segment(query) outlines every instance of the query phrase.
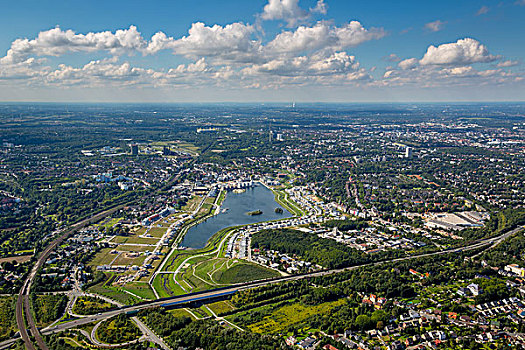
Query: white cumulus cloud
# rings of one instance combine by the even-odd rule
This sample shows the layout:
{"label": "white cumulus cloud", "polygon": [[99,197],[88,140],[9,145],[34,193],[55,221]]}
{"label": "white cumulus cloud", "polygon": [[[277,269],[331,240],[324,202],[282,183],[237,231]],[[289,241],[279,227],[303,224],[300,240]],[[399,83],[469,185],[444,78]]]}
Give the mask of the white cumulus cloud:
{"label": "white cumulus cloud", "polygon": [[0,59],[0,63],[14,63],[22,61],[26,59],[30,56],[58,56],[70,52],[92,52],[101,50],[105,50],[114,53],[121,52],[127,50],[137,50],[145,47],[145,42],[135,26],[130,26],[129,29],[118,30],[114,33],[107,31],[83,34],[78,34],[71,30],[64,31],[58,27],[45,31],[40,32],[36,38],[31,40],[26,38],[22,39],[16,39],[12,44],[5,57]]}
{"label": "white cumulus cloud", "polygon": [[204,56],[233,58],[253,53],[258,50],[259,43],[251,39],[255,29],[252,25],[240,23],[234,23],[223,26],[218,25],[208,26],[201,22],[197,22],[192,24],[187,36],[177,39],[167,36],[162,32],[156,33],[151,39],[146,49],[146,53],[155,53],[161,50],[168,49],[172,50],[174,54],[195,58]]}
{"label": "white cumulus cloud", "polygon": [[263,12],[260,17],[264,20],[283,20],[287,22],[288,26],[293,26],[309,18],[313,14],[317,13],[322,14],[326,14],[327,10],[327,7],[323,0],[318,0],[315,7],[309,9],[309,12],[298,5],[299,0],[269,0],[267,4],[263,7]]}
{"label": "white cumulus cloud", "polygon": [[508,60],[500,62],[497,65],[497,67],[511,67],[519,65],[520,62],[515,60]]}
{"label": "white cumulus cloud", "polygon": [[410,69],[414,68],[419,65],[419,60],[415,58],[410,58],[402,61],[398,63],[399,68],[406,70],[406,69]]}
{"label": "white cumulus cloud", "polygon": [[432,45],[428,47],[427,51],[420,61],[420,65],[465,65],[482,62],[490,62],[495,60],[499,57],[490,54],[486,46],[471,38],[464,38],[466,39],[461,39],[454,43],[443,44],[436,47]]}
{"label": "white cumulus cloud", "polygon": [[270,42],[266,45],[266,49],[275,52],[281,53],[286,52],[290,53],[308,50],[316,50],[322,48],[331,48],[338,50],[356,46],[367,41],[381,38],[386,35],[383,29],[373,28],[369,30],[365,29],[359,21],[352,21],[340,27],[331,25],[326,22],[317,22],[313,27],[300,26],[294,31],[285,31],[279,34]]}

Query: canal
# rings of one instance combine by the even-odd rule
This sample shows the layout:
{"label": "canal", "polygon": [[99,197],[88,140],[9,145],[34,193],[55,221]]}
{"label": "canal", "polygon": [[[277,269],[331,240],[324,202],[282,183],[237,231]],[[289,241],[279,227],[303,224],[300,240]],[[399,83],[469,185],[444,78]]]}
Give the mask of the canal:
{"label": "canal", "polygon": [[[257,183],[254,187],[246,189],[244,193],[235,193],[230,190],[222,204],[220,213],[190,228],[187,232],[180,246],[191,248],[200,248],[204,247],[209,238],[222,229],[233,226],[250,224],[260,222],[285,218],[293,215],[275,201],[273,192],[264,186]],[[246,213],[261,210],[263,214],[250,216]],[[277,207],[282,208],[284,213],[279,214],[274,212]],[[224,211],[227,207],[229,209]]]}

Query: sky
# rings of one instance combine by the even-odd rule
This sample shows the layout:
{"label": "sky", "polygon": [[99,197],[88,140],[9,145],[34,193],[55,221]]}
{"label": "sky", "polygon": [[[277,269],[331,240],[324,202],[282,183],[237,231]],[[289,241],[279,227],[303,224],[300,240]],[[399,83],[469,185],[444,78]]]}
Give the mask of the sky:
{"label": "sky", "polygon": [[400,1],[358,0],[155,0],[144,1],[126,0],[0,1],[0,101],[77,102],[384,102],[525,101],[525,0],[404,0]]}

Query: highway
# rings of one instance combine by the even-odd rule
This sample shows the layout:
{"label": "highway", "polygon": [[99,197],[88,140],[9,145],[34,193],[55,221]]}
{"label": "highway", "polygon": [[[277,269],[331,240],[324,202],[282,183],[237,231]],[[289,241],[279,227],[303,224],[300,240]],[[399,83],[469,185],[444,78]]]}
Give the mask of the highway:
{"label": "highway", "polygon": [[26,279],[24,285],[19,294],[16,306],[16,312],[17,324],[20,331],[20,334],[28,350],[36,350],[36,349],[30,339],[24,321],[24,315],[32,335],[35,339],[38,346],[41,350],[49,350],[36,326],[30,310],[30,304],[29,299],[30,289],[37,272],[43,265],[53,250],[67,238],[70,234],[79,229],[103,218],[126,206],[128,204],[122,204],[99,213],[91,217],[85,219],[73,225],[48,245],[44,251],[40,255],[36,263],[33,267],[30,273]]}
{"label": "highway", "polygon": [[[519,227],[501,235],[491,238],[477,241],[471,245],[442,251],[410,256],[338,269],[328,270],[299,275],[283,277],[271,280],[257,281],[236,285],[226,288],[217,289],[195,294],[171,297],[163,300],[155,300],[125,307],[57,325],[42,331],[43,334],[57,333],[61,331],[104,319],[130,311],[135,311],[160,306],[165,303],[172,302],[184,303],[194,300],[197,296],[200,301],[216,298],[227,293],[233,293],[245,289],[249,289],[282,282],[329,275],[368,266],[375,266],[387,263],[403,261],[464,251],[472,250],[488,246],[493,247],[500,243],[510,236],[525,228]],[[25,325],[23,316],[24,312],[29,326],[39,348],[43,350],[48,350],[35,324],[29,308],[29,291],[37,271],[43,264],[51,252],[66,238],[74,231],[92,222],[102,218],[125,206],[124,204],[105,211],[74,225],[54,241],[43,251],[24,284],[19,294],[16,309],[17,323],[20,331],[20,335],[24,341],[28,350],[36,350],[28,335]]]}
{"label": "highway", "polygon": [[271,284],[304,279],[308,278],[324,276],[369,266],[375,266],[393,262],[404,261],[427,257],[455,253],[463,251],[469,251],[488,246],[487,250],[500,243],[510,236],[515,234],[524,229],[525,227],[519,227],[499,236],[479,241],[471,245],[438,252],[428,253],[416,255],[384,261],[353,266],[345,268],[321,271],[301,275],[289,276],[270,280],[258,281],[235,285],[225,288],[216,289],[194,294],[171,297],[160,300],[155,300],[134,305],[126,306],[119,309],[106,312],[61,324],[49,329],[44,329],[41,333],[46,334],[56,333],[68,329],[77,327],[81,325],[102,320],[123,313],[130,311],[137,311],[149,308],[161,306],[162,304],[175,302],[181,304],[195,300],[204,301],[220,297],[229,293],[234,293],[241,290],[255,288]]}
{"label": "highway", "polygon": [[[21,337],[24,341],[25,345],[28,350],[37,350],[29,337],[26,326],[26,321],[32,334],[36,341],[38,346],[41,350],[49,350],[42,338],[40,333],[35,324],[30,308],[29,296],[31,287],[37,272],[43,265],[53,250],[67,238],[71,234],[77,230],[98,221],[107,216],[123,208],[133,202],[128,202],[108,209],[98,213],[88,218],[82,220],[72,225],[64,231],[60,236],[50,243],[40,255],[36,263],[33,267],[30,273],[24,282],[24,284],[19,293],[16,305],[16,316],[17,324]],[[165,186],[170,186],[179,179],[180,174],[178,174]],[[24,312],[26,320],[24,321]],[[147,195],[142,198],[149,197]],[[3,343],[0,343],[0,348]]]}

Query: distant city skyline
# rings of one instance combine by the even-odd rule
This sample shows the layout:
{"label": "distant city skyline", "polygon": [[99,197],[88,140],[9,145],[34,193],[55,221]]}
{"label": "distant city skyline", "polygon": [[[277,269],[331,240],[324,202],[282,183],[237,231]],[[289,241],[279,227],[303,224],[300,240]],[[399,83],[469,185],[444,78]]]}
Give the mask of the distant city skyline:
{"label": "distant city skyline", "polygon": [[450,0],[426,2],[411,0],[397,2],[372,0],[366,2],[334,0],[186,1],[71,1],[66,3],[57,1],[32,1],[4,4],[0,18],[0,101],[78,102],[400,102],[525,101],[525,0],[481,1],[467,0],[459,2]]}

